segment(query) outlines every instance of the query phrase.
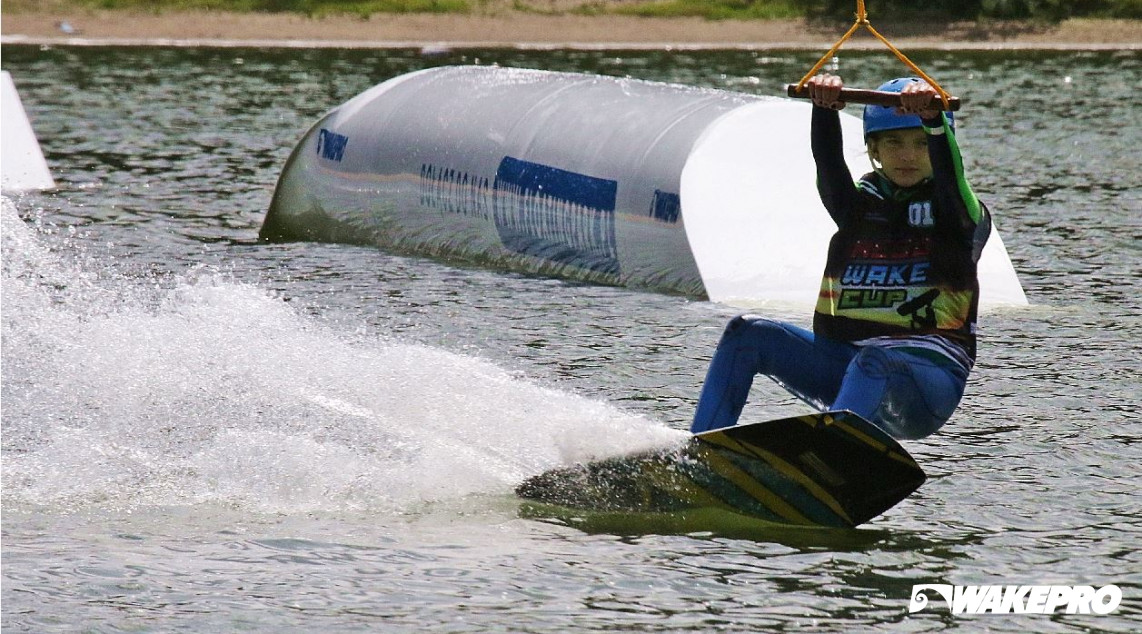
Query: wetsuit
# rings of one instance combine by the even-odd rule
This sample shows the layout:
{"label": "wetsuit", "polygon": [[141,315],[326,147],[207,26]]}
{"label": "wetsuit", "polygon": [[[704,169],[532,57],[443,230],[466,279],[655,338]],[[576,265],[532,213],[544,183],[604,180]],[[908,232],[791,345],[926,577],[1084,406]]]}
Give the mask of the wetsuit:
{"label": "wetsuit", "polygon": [[846,409],[856,412],[898,438],[919,438],[933,433],[945,423],[958,404],[975,357],[978,296],[977,262],[990,231],[990,215],[966,182],[955,138],[943,115],[923,122],[934,176],[918,185],[902,189],[877,172],[868,173],[854,185],[843,157],[839,114],[827,108],[813,107],[812,140],[821,200],[839,228],[832,238],[811,331],[747,314],[733,319],[726,328],[710,367],[692,426],[693,433],[736,424],[755,375],[763,373],[817,409]]}

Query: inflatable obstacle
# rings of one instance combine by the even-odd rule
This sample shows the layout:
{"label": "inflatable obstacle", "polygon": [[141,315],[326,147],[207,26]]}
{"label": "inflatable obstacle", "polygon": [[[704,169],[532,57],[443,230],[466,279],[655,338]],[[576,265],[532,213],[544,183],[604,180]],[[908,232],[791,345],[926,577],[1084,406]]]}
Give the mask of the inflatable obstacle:
{"label": "inflatable obstacle", "polygon": [[11,76],[7,71],[0,71],[0,137],[2,137],[2,153],[0,159],[0,186],[5,192],[47,189],[53,189],[55,185],[29,120],[23,107]]}
{"label": "inflatable obstacle", "polygon": [[[812,304],[816,299],[828,241],[835,228],[818,199],[808,137],[811,105],[793,100],[612,77],[493,67],[461,66],[428,69],[400,76],[372,88],[323,116],[304,136],[284,166],[260,235],[265,241],[314,240],[377,245],[391,251],[739,303],[774,300]],[[993,233],[981,262],[982,303],[1026,304],[1026,299],[998,234]],[[848,161],[853,170],[867,171],[860,119],[841,113]]]}

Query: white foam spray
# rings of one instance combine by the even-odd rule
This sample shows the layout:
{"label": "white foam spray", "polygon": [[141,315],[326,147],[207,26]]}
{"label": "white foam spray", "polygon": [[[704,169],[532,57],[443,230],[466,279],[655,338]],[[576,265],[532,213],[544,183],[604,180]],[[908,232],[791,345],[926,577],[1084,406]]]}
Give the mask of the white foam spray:
{"label": "white foam spray", "polygon": [[20,219],[13,204],[4,198],[2,215],[3,501],[68,508],[215,503],[268,512],[331,510],[399,511],[425,502],[450,500],[477,493],[508,493],[520,479],[554,465],[677,442],[685,434],[602,403],[538,386],[485,361],[432,348],[342,332],[300,312],[266,290],[213,272],[194,271],[172,279],[130,278],[86,256],[71,240],[44,236]]}

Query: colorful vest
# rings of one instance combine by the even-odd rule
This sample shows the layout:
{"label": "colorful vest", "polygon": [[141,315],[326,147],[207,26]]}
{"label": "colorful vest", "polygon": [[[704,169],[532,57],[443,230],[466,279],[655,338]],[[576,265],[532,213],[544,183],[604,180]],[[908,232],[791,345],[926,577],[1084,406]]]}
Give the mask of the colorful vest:
{"label": "colorful vest", "polygon": [[828,257],[814,316],[814,332],[832,339],[855,342],[876,339],[879,344],[925,349],[970,368],[975,358],[979,289],[976,266],[991,229],[990,215],[966,181],[958,146],[951,126],[943,116],[923,121],[933,173],[932,179],[910,188],[898,188],[876,171],[865,175],[854,185],[844,158],[839,116],[834,110],[814,107],[812,123],[812,148],[817,167],[817,185],[823,204],[839,228],[829,244]]}
{"label": "colorful vest", "polygon": [[905,337],[919,335],[941,335],[966,353],[967,366],[974,362],[976,323],[979,293],[974,242],[975,227],[963,227],[954,213],[944,213],[934,195],[935,186],[933,180],[890,196],[884,191],[891,185],[874,172],[861,179],[859,202],[848,214],[831,241],[814,317],[814,332],[836,340],[857,341],[878,337]]}

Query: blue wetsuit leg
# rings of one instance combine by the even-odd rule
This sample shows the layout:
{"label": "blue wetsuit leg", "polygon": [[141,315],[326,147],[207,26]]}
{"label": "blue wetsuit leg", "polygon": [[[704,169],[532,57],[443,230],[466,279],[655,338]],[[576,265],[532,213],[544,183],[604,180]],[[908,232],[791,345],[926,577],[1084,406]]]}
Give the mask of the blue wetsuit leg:
{"label": "blue wetsuit leg", "polygon": [[937,431],[951,416],[963,395],[968,372],[952,363],[941,363],[903,349],[870,345],[861,347],[816,336],[810,331],[787,324],[752,316],[739,316],[729,322],[718,345],[701,392],[691,431],[695,433],[735,425],[746,402],[755,375],[764,374],[818,410],[850,410],[879,426],[895,438],[910,439],[925,437]]}
{"label": "blue wetsuit leg", "polygon": [[872,345],[863,347],[849,366],[832,409],[845,409],[855,412],[885,430],[889,435],[899,439],[912,439],[925,437],[937,431],[951,416],[963,395],[967,377],[967,371],[953,363],[942,363],[907,351],[901,348],[888,348]]}
{"label": "blue wetsuit leg", "polygon": [[860,350],[856,345],[816,337],[810,331],[787,324],[744,314],[730,321],[723,334],[713,358],[701,392],[691,431],[695,433],[735,425],[748,397],[754,375],[767,375],[795,395],[818,409],[826,409],[834,402],[851,361]]}

